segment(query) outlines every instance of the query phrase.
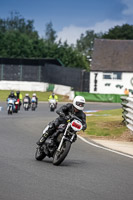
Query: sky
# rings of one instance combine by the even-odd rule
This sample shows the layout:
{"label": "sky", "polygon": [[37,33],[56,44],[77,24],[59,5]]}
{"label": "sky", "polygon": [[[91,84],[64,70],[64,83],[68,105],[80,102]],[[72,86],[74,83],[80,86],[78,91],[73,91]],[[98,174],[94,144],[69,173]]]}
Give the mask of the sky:
{"label": "sky", "polygon": [[108,31],[109,29],[114,27],[117,25],[121,26],[126,23],[133,25],[133,0],[0,0],[0,18],[5,19],[10,16],[10,12],[18,12],[26,20],[34,20],[34,24],[35,30],[39,33],[40,37],[45,37],[46,24],[52,22],[53,28],[56,32],[57,40],[61,39],[62,42],[67,41],[68,44],[76,44],[76,40],[80,38],[81,34],[85,34],[86,30],[94,30],[95,33],[103,32],[104,33]]}

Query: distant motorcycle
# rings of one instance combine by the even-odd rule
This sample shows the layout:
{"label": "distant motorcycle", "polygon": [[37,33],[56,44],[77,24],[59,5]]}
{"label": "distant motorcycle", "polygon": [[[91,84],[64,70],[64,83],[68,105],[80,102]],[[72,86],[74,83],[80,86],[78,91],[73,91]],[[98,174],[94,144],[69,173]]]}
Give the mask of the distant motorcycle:
{"label": "distant motorcycle", "polygon": [[16,107],[19,112],[21,104],[20,98],[19,100],[18,98],[16,102],[18,103],[16,103]]}
{"label": "distant motorcycle", "polygon": [[14,102],[15,108],[13,111],[13,112],[18,113],[18,112],[20,109],[20,100],[18,99]]}
{"label": "distant motorcycle", "polygon": [[[76,132],[82,130],[82,124],[81,119],[80,119],[74,115],[69,115],[71,116],[67,116],[67,124],[60,124],[55,133],[53,133],[54,135],[48,137],[45,142],[41,148],[37,147],[35,155],[36,160],[42,161],[47,155],[50,159],[50,157],[53,157],[53,165],[60,165],[66,157],[69,151],[70,151],[71,145],[75,141],[77,137]],[[49,124],[45,129],[44,131],[48,129],[49,128]],[[54,137],[54,141],[54,143],[50,141],[53,141],[51,138]]]}
{"label": "distant motorcycle", "polygon": [[49,102],[50,111],[53,112],[54,112],[55,108],[56,110],[57,104],[57,103],[55,99],[50,99]]}
{"label": "distant motorcycle", "polygon": [[8,98],[7,101],[7,113],[9,114],[13,114],[13,112],[14,100],[10,98]]}
{"label": "distant motorcycle", "polygon": [[17,114],[18,110],[18,106],[19,102],[15,100],[17,99],[13,98],[8,98],[7,101],[7,113],[9,114],[13,114],[13,112],[16,112]]}
{"label": "distant motorcycle", "polygon": [[26,97],[23,101],[23,107],[25,111],[28,111],[30,107],[29,101]]}
{"label": "distant motorcycle", "polygon": [[37,106],[36,102],[36,98],[34,97],[32,97],[31,102],[31,110],[34,111],[35,111],[35,110]]}

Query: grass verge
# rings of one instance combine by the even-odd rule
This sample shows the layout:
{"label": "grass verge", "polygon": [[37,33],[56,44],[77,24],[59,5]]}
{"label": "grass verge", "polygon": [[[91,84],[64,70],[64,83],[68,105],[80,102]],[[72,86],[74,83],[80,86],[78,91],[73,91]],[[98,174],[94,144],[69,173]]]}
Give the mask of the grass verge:
{"label": "grass verge", "polygon": [[133,134],[131,134],[130,130],[126,127],[124,123],[121,122],[123,121],[122,114],[122,109],[115,109],[113,110],[100,111],[95,113],[94,113],[90,116],[87,117],[87,128],[84,134],[85,135],[90,137],[91,138],[111,139],[116,139],[122,140],[133,141]]}
{"label": "grass verge", "polygon": [[[36,93],[37,96],[39,101],[48,101],[48,97],[50,96],[51,92],[45,92],[31,91],[21,91],[22,96],[24,97],[27,92],[31,98],[32,96],[33,95],[31,94]],[[11,91],[12,90],[0,90],[0,101],[6,101],[7,98]],[[67,96],[59,95],[58,94],[59,102],[63,102],[68,101],[66,102],[70,101]],[[14,92],[16,92],[15,90]]]}

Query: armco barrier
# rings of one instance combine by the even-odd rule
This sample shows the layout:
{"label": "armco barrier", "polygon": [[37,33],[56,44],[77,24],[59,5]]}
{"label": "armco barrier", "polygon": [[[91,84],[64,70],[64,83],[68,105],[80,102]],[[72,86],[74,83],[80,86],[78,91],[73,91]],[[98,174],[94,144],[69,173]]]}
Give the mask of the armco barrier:
{"label": "armco barrier", "polygon": [[123,116],[123,121],[130,130],[133,131],[133,98],[129,97],[121,96],[122,104],[121,102],[122,106],[123,112],[122,118]]}

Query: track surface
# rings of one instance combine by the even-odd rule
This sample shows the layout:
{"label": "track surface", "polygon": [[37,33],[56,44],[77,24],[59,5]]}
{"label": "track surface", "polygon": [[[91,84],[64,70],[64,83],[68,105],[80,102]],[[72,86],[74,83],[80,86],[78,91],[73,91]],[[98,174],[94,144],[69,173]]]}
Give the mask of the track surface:
{"label": "track surface", "polygon": [[[132,188],[133,182],[133,159],[128,158],[100,149],[94,147],[85,143],[79,139],[73,145],[66,159],[61,166],[54,166],[51,159],[46,158],[45,160],[40,162],[35,160],[34,157],[36,146],[36,142],[41,135],[44,127],[47,123],[57,117],[57,114],[50,112],[46,103],[40,103],[38,109],[35,111],[25,111],[21,108],[20,112],[11,116],[8,116],[6,110],[6,104],[0,102],[0,106],[3,106],[3,110],[0,113],[0,200],[51,200],[55,199],[60,200],[81,200],[85,199],[90,200],[133,200],[133,192]],[[118,104],[107,104],[91,103],[86,105],[86,110],[93,110],[112,109],[122,107]]]}

